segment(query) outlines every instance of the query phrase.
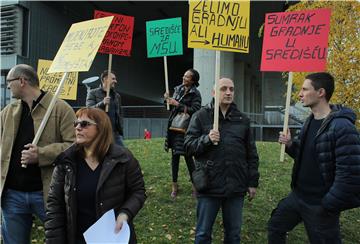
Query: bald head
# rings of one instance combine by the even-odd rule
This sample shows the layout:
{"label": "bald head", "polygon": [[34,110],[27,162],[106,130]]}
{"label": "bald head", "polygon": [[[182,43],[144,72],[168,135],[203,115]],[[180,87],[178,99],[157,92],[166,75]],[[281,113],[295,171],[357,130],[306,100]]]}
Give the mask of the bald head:
{"label": "bald head", "polygon": [[33,67],[30,66],[26,64],[19,64],[15,66],[9,71],[9,72],[8,76],[15,77],[21,77],[27,80],[29,85],[33,87],[39,87],[39,79],[37,74]]}
{"label": "bald head", "polygon": [[234,94],[234,84],[232,80],[228,78],[222,78],[218,80],[219,98],[219,104],[222,105],[229,105],[233,102]]}

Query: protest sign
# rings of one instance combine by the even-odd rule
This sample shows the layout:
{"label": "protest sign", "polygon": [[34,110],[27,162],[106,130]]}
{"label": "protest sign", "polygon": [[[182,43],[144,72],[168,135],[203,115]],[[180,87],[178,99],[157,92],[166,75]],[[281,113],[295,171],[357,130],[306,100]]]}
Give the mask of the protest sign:
{"label": "protest sign", "polygon": [[266,14],[265,21],[261,66],[261,71],[324,71],[326,67],[326,62],[328,42],[328,36],[330,28],[330,21],[331,9],[315,9],[310,10],[291,12],[270,13]]}
{"label": "protest sign", "polygon": [[134,22],[134,17],[130,16],[95,10],[94,17],[95,19],[110,16],[115,16],[104,38],[98,51],[100,53],[111,54],[123,56],[131,56],[132,40],[133,36]]}
{"label": "protest sign", "polygon": [[48,73],[61,72],[88,71],[90,67],[102,41],[110,25],[113,18],[112,16],[108,17],[92,20],[80,22],[72,25],[65,38],[57,53],[49,70]]}
{"label": "protest sign", "polygon": [[183,55],[182,34],[182,29],[181,18],[180,18],[162,19],[164,20],[146,21],[147,53],[148,58],[166,56]]}
{"label": "protest sign", "polygon": [[[303,72],[324,71],[326,67],[326,62],[328,42],[328,38],[330,27],[330,17],[331,13],[330,9],[316,9],[312,10],[308,10],[292,12],[268,13],[265,18],[265,23],[263,44],[261,66],[260,71],[289,71],[284,120],[283,133],[286,134],[288,129],[289,114],[292,86],[293,72],[298,71]],[[280,162],[284,162],[285,149],[285,145],[281,144]]]}
{"label": "protest sign", "polygon": [[[50,93],[55,94],[56,90],[58,87],[61,79],[64,73],[53,73],[49,74],[48,71],[51,65],[52,61],[48,60],[38,59],[38,66],[37,73],[39,78],[40,88],[42,90],[52,92]],[[78,73],[79,72],[72,72],[68,74],[68,75],[62,88],[59,98],[63,99],[72,100],[76,100],[77,98]]]}
{"label": "protest sign", "polygon": [[[113,17],[109,17],[93,20],[80,22],[72,25],[60,47],[47,73],[55,73],[64,72],[58,86],[57,87],[54,95],[48,107],[37,131],[32,142],[36,146],[47,123],[56,101],[59,97],[66,79],[70,72],[79,71],[88,71],[92,63],[103,38],[109,27]],[[23,169],[27,167],[27,164],[22,164]]]}
{"label": "protest sign", "polygon": [[250,1],[221,1],[191,0],[189,7],[189,17],[188,40],[188,47],[193,48],[200,48],[245,53],[249,53],[250,5]]}

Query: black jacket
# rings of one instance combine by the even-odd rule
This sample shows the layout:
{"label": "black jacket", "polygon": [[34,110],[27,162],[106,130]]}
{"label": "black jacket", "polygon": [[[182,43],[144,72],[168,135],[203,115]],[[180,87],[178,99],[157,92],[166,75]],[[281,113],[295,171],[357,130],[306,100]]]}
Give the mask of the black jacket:
{"label": "black jacket", "polygon": [[184,112],[186,106],[187,113],[191,116],[197,111],[201,108],[201,95],[194,84],[185,95],[185,89],[184,85],[180,85],[175,87],[173,97],[175,100],[179,102],[179,106],[173,106],[169,117],[167,134],[165,141],[165,148],[166,152],[171,147],[175,153],[180,154],[184,154],[184,134],[179,133],[168,130],[174,118],[178,113]]}
{"label": "black jacket", "polygon": [[[128,150],[122,147],[112,144],[103,162],[96,192],[96,215],[98,219],[106,212],[111,209],[115,209],[116,215],[122,212],[126,213],[129,217],[129,223],[131,230],[130,243],[136,243],[136,238],[133,226],[132,221],[135,216],[142,207],[146,198],[143,178],[140,167],[138,162]],[[76,193],[76,160],[78,152],[75,145],[73,145],[58,156],[55,162],[56,166],[54,171],[47,202],[45,229],[46,243],[63,244],[74,244],[76,240],[76,224],[77,208],[82,206],[77,206]]]}
{"label": "black jacket", "polygon": [[220,111],[219,118],[220,141],[217,145],[213,145],[208,135],[213,126],[213,117],[214,111],[211,103],[193,115],[185,137],[185,148],[187,153],[194,156],[196,160],[197,167],[206,165],[209,179],[209,186],[207,190],[200,192],[200,196],[224,196],[245,195],[247,191],[248,187],[257,187],[259,178],[258,165],[258,156],[255,143],[252,137],[250,126],[250,120],[242,113],[237,109],[235,104],[231,104],[225,118]]}
{"label": "black jacket", "polygon": [[[350,109],[337,105],[331,105],[332,111],[323,122],[315,138],[315,148],[316,152],[315,159],[319,162],[320,172],[323,178],[327,192],[321,201],[324,208],[331,212],[336,212],[360,206],[360,137],[354,125],[356,118],[355,113]],[[305,122],[298,139],[293,141],[291,147],[286,149],[286,152],[295,159],[293,169],[291,185],[294,189],[299,171],[301,159],[301,154],[303,147],[304,137],[308,129],[309,124],[314,115],[311,115]]]}
{"label": "black jacket", "polygon": [[[102,87],[101,87],[90,90],[89,92],[88,92],[86,100],[86,107],[99,108],[103,110],[105,110],[105,105],[103,102],[103,100],[106,95],[106,91],[104,91]],[[113,92],[114,100],[111,101],[114,102],[116,106],[115,117],[115,121],[113,121],[115,128],[112,129],[117,132],[121,135],[123,135],[123,115],[121,103],[121,97],[119,93],[115,90],[111,88],[110,94],[111,96]]]}

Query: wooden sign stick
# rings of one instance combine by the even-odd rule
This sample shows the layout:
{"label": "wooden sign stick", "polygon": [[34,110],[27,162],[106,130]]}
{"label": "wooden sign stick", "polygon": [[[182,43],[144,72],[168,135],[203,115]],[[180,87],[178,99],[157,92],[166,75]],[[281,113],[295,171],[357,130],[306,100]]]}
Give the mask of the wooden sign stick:
{"label": "wooden sign stick", "polygon": [[[168,77],[167,61],[167,56],[163,56],[164,60],[164,64],[165,80],[165,84],[166,92],[169,96],[169,92]],[[167,110],[170,110],[170,105],[169,107],[168,98],[167,100]]]}
{"label": "wooden sign stick", "polygon": [[[283,132],[286,135],[288,131],[288,126],[289,114],[291,95],[292,88],[293,72],[289,72],[287,88],[286,103],[284,119]],[[281,144],[280,158],[280,162],[284,162],[285,148],[285,144]]]}
{"label": "wooden sign stick", "polygon": [[[40,125],[32,142],[32,144],[37,145],[38,142],[47,123],[51,113],[56,101],[59,96],[66,79],[68,72],[65,72],[63,75],[59,85],[49,105]],[[27,164],[23,164],[21,165],[23,168],[27,168]]]}
{"label": "wooden sign stick", "polygon": [[[110,92],[111,86],[110,88],[111,81],[112,81],[110,76],[112,67],[112,54],[109,54],[108,69],[108,73],[106,85],[106,96],[108,97],[110,96]],[[109,104],[106,104],[105,111],[108,112],[109,108]]]}
{"label": "wooden sign stick", "polygon": [[[219,93],[219,87],[218,83],[220,78],[220,51],[216,51],[215,66],[215,85],[214,89],[215,93],[214,102],[214,118],[213,129],[218,131],[219,117],[219,98],[220,100]],[[217,145],[218,145],[217,141],[212,144]]]}

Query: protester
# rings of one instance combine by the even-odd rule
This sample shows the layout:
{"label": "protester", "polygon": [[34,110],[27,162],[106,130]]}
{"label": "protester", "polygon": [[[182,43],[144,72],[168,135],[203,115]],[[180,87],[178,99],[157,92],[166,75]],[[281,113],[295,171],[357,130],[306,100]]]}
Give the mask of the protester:
{"label": "protester", "polygon": [[68,244],[86,243],[82,234],[108,210],[114,209],[116,214],[116,226],[113,227],[115,232],[119,232],[125,220],[129,223],[131,233],[129,244],[136,243],[136,238],[132,221],[143,205],[146,198],[143,177],[139,164],[130,151],[113,143],[111,121],[103,110],[92,108],[82,108],[76,112],[77,119],[74,123],[76,138],[75,144],[59,155],[55,161],[55,169],[51,183],[47,205],[47,219],[45,223],[45,234],[47,243]]}
{"label": "protester", "polygon": [[1,112],[1,174],[2,180],[1,184],[2,236],[5,244],[29,244],[32,224],[32,215],[35,214],[41,221],[45,221],[45,202],[53,169],[51,164],[57,155],[71,145],[75,137],[72,125],[75,115],[74,111],[67,103],[60,99],[56,99],[56,102],[37,144],[32,144],[35,134],[38,130],[53,97],[51,93],[40,90],[38,77],[36,72],[30,65],[20,64],[13,67],[9,72],[6,79],[7,88],[11,90],[12,96],[17,100],[6,106]]}
{"label": "protester", "polygon": [[[227,78],[223,78],[218,81],[219,89],[219,125],[220,131],[212,129],[214,120],[214,101],[201,109],[193,115],[185,139],[185,149],[189,155],[194,155],[196,168],[193,177],[194,184],[198,191],[197,216],[197,222],[195,238],[195,243],[211,243],[212,237],[212,228],[218,212],[221,207],[224,227],[224,243],[240,243],[240,235],[242,220],[242,211],[245,194],[248,192],[250,201],[255,197],[259,177],[258,168],[258,156],[257,151],[250,127],[250,120],[242,113],[237,108],[233,102],[234,96],[234,84],[232,80]],[[201,178],[198,178],[198,171],[202,171]],[[200,188],[199,179],[202,183]]]}
{"label": "protester", "polygon": [[[169,117],[167,134],[165,142],[165,150],[171,149],[172,157],[171,165],[172,169],[172,188],[171,197],[176,198],[178,191],[178,182],[177,184],[178,176],[180,155],[183,155],[185,159],[191,180],[191,175],[194,169],[194,162],[191,156],[187,156],[184,151],[184,132],[170,129],[174,118],[180,113],[187,112],[190,116],[194,113],[201,108],[201,95],[197,88],[199,85],[200,74],[194,69],[189,69],[184,73],[182,84],[174,88],[174,93],[172,98],[169,97],[169,94],[165,93],[164,97],[171,106],[172,109]],[[193,196],[195,196],[196,192],[193,188]]]}
{"label": "protester", "polygon": [[144,139],[149,140],[151,139],[151,132],[145,128],[144,131]]}
{"label": "protester", "polygon": [[330,105],[329,101],[334,91],[334,78],[328,73],[314,73],[306,76],[299,95],[304,107],[309,107],[312,113],[305,122],[298,139],[291,139],[290,131],[286,134],[280,132],[279,142],[286,145],[286,151],[294,160],[291,186],[292,190],[288,196],[279,202],[278,206],[272,213],[268,225],[268,242],[276,244],[286,243],[287,232],[291,231],[299,222],[304,222],[305,227],[310,243],[341,243],[339,221],[340,211],[360,206],[360,137],[354,125],[356,118],[354,111],[340,105]]}
{"label": "protester", "polygon": [[[120,94],[116,91],[115,87],[117,83],[116,75],[112,70],[110,74],[110,79],[108,79],[108,70],[105,70],[101,75],[101,87],[93,89],[88,92],[86,100],[86,107],[99,108],[105,110],[107,104],[108,106],[108,111],[107,113],[111,121],[113,130],[113,134],[115,143],[119,145],[124,146],[123,139],[123,115],[122,111],[121,98]],[[110,82],[109,86],[110,92],[110,96],[106,96],[106,83]]]}

